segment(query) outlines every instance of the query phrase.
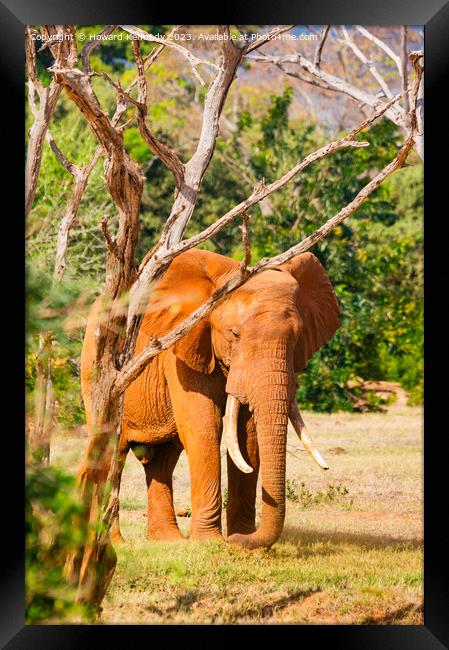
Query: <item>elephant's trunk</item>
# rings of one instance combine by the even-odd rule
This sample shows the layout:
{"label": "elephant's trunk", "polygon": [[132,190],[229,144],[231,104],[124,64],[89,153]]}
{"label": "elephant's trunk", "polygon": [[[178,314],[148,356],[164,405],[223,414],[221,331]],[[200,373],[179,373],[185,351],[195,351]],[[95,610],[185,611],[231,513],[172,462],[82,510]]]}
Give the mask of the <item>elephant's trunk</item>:
{"label": "elephant's trunk", "polygon": [[288,398],[289,376],[285,359],[276,358],[269,372],[265,368],[261,369],[260,379],[257,388],[257,393],[253,401],[260,461],[262,488],[262,512],[259,528],[253,533],[247,535],[239,534],[233,534],[227,540],[232,543],[236,543],[248,548],[269,547],[277,540],[283,528],[285,513],[285,486],[287,429],[289,412],[289,402]]}

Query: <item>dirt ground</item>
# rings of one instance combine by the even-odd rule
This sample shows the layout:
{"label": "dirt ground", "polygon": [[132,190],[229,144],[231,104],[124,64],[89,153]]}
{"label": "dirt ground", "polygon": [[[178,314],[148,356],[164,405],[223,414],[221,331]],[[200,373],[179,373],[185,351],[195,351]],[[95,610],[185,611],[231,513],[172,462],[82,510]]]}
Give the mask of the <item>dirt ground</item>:
{"label": "dirt ground", "polygon": [[[121,498],[121,522],[126,542],[117,548],[118,565],[105,600],[101,621],[107,623],[203,623],[422,624],[423,582],[423,467],[422,410],[396,402],[386,413],[366,414],[331,414],[303,413],[307,427],[331,468],[324,472],[311,460],[293,431],[289,431],[287,465],[287,514],[282,536],[270,550],[247,551],[218,542],[192,542],[160,543],[145,540],[146,496],[144,472],[136,458],[130,454],[123,475]],[[54,440],[51,462],[75,472],[85,446],[85,438],[60,433]],[[188,462],[184,452],[176,468],[174,478],[175,506],[180,511],[188,511],[190,506]],[[188,535],[189,517],[178,517],[180,529]],[[227,484],[225,450],[223,445],[223,493]]]}

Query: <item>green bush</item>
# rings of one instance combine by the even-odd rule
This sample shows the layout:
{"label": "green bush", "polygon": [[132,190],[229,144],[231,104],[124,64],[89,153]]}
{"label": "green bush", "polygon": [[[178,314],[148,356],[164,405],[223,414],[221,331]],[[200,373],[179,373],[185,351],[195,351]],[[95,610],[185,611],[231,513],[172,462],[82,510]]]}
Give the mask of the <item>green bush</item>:
{"label": "green bush", "polygon": [[80,546],[85,538],[85,532],[81,526],[80,514],[83,508],[74,495],[75,479],[55,467],[47,466],[32,461],[27,468],[26,477],[26,548],[25,552],[26,570],[26,623],[35,624],[46,622],[59,622],[67,616],[89,617],[89,609],[74,603],[75,596],[74,589],[68,585],[64,578],[63,571],[66,554]]}
{"label": "green bush", "polygon": [[[413,394],[414,403],[418,402],[422,384],[423,333],[422,268],[423,243],[422,222],[423,191],[422,164],[397,171],[364,202],[360,208],[312,249],[322,262],[333,283],[341,309],[341,326],[329,342],[310,360],[307,370],[299,378],[298,400],[304,407],[318,411],[354,410],[356,391],[347,389],[347,381],[358,375],[364,379],[398,381]],[[343,149],[308,167],[280,191],[270,196],[273,214],[261,217],[257,208],[253,213],[250,226],[253,262],[262,257],[280,253],[310,234],[353,199],[367,182],[367,176],[384,167],[395,155],[397,148],[396,126],[384,118],[358,137],[369,142],[370,146],[358,149]],[[316,125],[299,122],[292,124],[287,116],[292,94],[287,87],[282,96],[272,96],[271,105],[257,126],[245,113],[240,121],[240,131],[233,136],[233,140],[222,145],[228,156],[238,161],[244,148],[255,178],[270,181],[278,178],[326,140]],[[366,398],[374,410],[382,405],[374,394]],[[237,257],[240,243],[232,244],[225,252]]]}

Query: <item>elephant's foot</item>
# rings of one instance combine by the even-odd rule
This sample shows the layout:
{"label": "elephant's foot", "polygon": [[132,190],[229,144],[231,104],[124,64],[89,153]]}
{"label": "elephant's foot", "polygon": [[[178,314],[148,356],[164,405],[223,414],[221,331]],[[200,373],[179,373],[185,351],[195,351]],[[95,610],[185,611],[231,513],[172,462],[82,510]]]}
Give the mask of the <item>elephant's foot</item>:
{"label": "elephant's foot", "polygon": [[147,539],[151,541],[181,541],[186,539],[177,528],[164,528],[166,529],[158,528],[147,529]]}
{"label": "elephant's foot", "polygon": [[219,540],[224,541],[221,531],[218,529],[200,530],[202,529],[191,529],[189,537],[190,539],[195,541],[200,540]]}
{"label": "elephant's foot", "polygon": [[276,539],[273,540],[269,538],[261,536],[256,533],[246,535],[237,533],[233,533],[235,534],[228,535],[226,540],[228,543],[238,545],[249,550],[261,548],[270,548]]}
{"label": "elephant's foot", "polygon": [[228,523],[227,534],[228,538],[233,535],[236,534],[248,535],[254,533],[256,530],[254,519],[251,519],[247,521],[233,521],[232,523]]}

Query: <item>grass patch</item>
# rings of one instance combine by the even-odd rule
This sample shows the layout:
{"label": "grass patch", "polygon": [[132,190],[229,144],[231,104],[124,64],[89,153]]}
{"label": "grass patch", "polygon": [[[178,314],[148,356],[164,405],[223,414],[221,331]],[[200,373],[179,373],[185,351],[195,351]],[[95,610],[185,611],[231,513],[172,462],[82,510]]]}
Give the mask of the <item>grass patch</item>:
{"label": "grass patch", "polygon": [[369,617],[391,616],[392,606],[403,613],[394,618],[395,623],[421,623],[422,549],[407,545],[376,548],[330,538],[325,541],[311,531],[295,540],[282,539],[269,550],[248,551],[219,542],[194,542],[156,543],[142,540],[140,527],[128,521],[124,526],[124,533],[129,541],[118,548],[118,566],[105,602],[102,622],[205,623],[257,623],[272,622],[311,623],[324,622],[361,624]]}
{"label": "grass patch", "polygon": [[[247,551],[221,542],[196,542],[189,540],[171,543],[146,541],[146,489],[144,472],[138,460],[130,454],[123,475],[121,497],[121,524],[126,543],[117,547],[118,564],[103,604],[101,623],[182,624],[210,623],[225,624],[268,623],[323,624],[423,624],[422,414],[420,409],[393,405],[387,414],[304,414],[309,429],[330,467],[325,473],[313,463],[293,433],[288,436],[286,520],[281,538],[270,550]],[[85,447],[86,439],[59,436],[53,441],[52,462],[75,472]],[[176,468],[174,478],[175,507],[184,510],[190,508],[190,487],[187,457],[183,452]],[[226,462],[222,462],[223,523],[225,528],[227,497]],[[190,518],[178,517],[181,532],[188,536]],[[260,486],[256,512],[260,513]],[[226,453],[223,445],[222,460]]]}

